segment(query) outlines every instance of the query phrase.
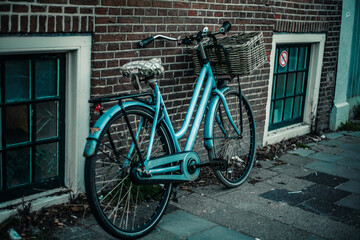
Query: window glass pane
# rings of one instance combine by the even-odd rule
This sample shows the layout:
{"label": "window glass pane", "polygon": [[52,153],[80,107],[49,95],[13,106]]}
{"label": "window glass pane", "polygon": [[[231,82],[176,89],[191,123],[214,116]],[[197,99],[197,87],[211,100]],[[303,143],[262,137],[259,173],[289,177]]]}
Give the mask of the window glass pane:
{"label": "window glass pane", "polygon": [[299,96],[295,98],[294,111],[293,118],[296,118],[301,116],[302,104],[302,96]]}
{"label": "window glass pane", "polygon": [[[279,62],[277,63],[278,65],[278,72],[281,73],[286,72],[287,70],[289,58],[288,48],[279,48],[280,52],[279,50],[279,57],[278,57],[276,62]],[[284,59],[284,55],[280,54],[284,52],[282,51],[286,51],[287,52],[286,57],[287,55],[287,59]],[[287,63],[284,66],[280,65],[280,61],[284,61]]]}
{"label": "window glass pane", "polygon": [[36,157],[35,161],[36,165],[36,175],[35,177],[37,182],[41,182],[41,180],[42,180],[58,176],[58,156],[59,158],[58,151],[58,143],[49,143],[51,144],[46,144],[40,145],[36,147],[36,154],[35,152]]}
{"label": "window glass pane", "polygon": [[293,102],[293,98],[289,98],[285,100],[284,116],[284,120],[288,120],[292,118]]}
{"label": "window glass pane", "polygon": [[3,188],[2,175],[2,154],[0,151],[0,192]]}
{"label": "window glass pane", "polygon": [[29,109],[28,105],[19,105],[17,106],[7,107],[5,108],[6,120],[6,124],[5,128],[6,134],[6,144],[13,144],[17,143],[26,142],[30,140],[29,113]]}
{"label": "window glass pane", "polygon": [[276,82],[277,77],[275,74],[272,88],[272,99],[274,99],[275,98],[275,94],[277,81]]}
{"label": "window glass pane", "polygon": [[298,48],[294,47],[296,48],[290,48],[289,57],[289,71],[296,71],[297,65],[298,49]]}
{"label": "window glass pane", "polygon": [[36,104],[36,121],[35,125],[36,127],[36,131],[35,135],[37,140],[47,138],[54,137],[58,136],[58,103],[54,101],[52,102],[45,102]]}
{"label": "window glass pane", "polygon": [[292,96],[294,93],[295,83],[296,77],[296,73],[292,73],[288,74],[288,75],[286,91],[286,96]]}
{"label": "window glass pane", "polygon": [[9,151],[8,150],[6,154],[7,164],[7,175],[6,173],[7,181],[7,187],[12,187],[30,182],[31,177],[30,173],[31,171],[30,156],[31,156],[30,152],[30,148],[21,148],[23,149],[18,149]]}
{"label": "window glass pane", "polygon": [[305,75],[304,72],[299,72],[297,73],[296,86],[296,94],[303,93],[304,79]]}
{"label": "window glass pane", "polygon": [[274,73],[277,73],[278,69],[278,65],[279,53],[279,49],[277,49],[275,58],[276,60],[275,59],[275,64]]}
{"label": "window glass pane", "polygon": [[7,102],[16,101],[26,100],[30,98],[30,60],[6,60],[5,63],[5,98]]}
{"label": "window glass pane", "polygon": [[273,122],[273,116],[272,118],[273,114],[274,103],[272,100],[271,105],[270,116],[269,123],[272,124]]}
{"label": "window glass pane", "polygon": [[274,115],[273,120],[274,118],[273,122],[274,124],[282,121],[283,107],[283,102],[285,101],[281,100],[277,100],[279,101],[275,101],[274,108],[274,113],[273,113]]}
{"label": "window glass pane", "polygon": [[3,128],[2,123],[2,108],[0,108],[0,149],[2,149],[2,136],[3,138],[2,133],[2,126]]}
{"label": "window glass pane", "polygon": [[55,96],[59,95],[58,94],[58,64],[56,59],[53,59],[49,60],[37,60],[35,63],[35,94],[36,98]]}
{"label": "window glass pane", "polygon": [[276,98],[283,97],[284,97],[285,90],[286,74],[279,74],[277,78],[276,91]]}
{"label": "window glass pane", "polygon": [[299,49],[299,62],[298,69],[300,70],[304,70],[306,68],[307,58],[307,47],[302,47],[300,48]]}

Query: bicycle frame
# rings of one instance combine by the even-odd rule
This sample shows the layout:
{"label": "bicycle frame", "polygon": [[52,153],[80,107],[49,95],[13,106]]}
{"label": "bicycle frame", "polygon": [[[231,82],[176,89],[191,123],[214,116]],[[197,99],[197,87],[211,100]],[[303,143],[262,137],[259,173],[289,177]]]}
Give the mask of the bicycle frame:
{"label": "bicycle frame", "polygon": [[[209,62],[204,64],[197,81],[189,107],[182,126],[178,132],[175,132],[157,83],[154,88],[154,104],[150,105],[139,101],[124,102],[114,106],[104,113],[98,120],[92,129],[88,138],[84,152],[84,156],[88,157],[94,154],[97,142],[106,124],[118,111],[122,111],[126,112],[126,108],[133,106],[141,106],[149,109],[154,112],[154,123],[152,127],[147,154],[143,163],[146,170],[149,170],[148,167],[150,159],[154,137],[159,116],[165,116],[160,120],[164,121],[169,130],[175,149],[175,153],[188,152],[192,151],[194,146],[197,135],[206,110],[208,109],[205,122],[204,137],[206,150],[211,150],[213,147],[213,131],[212,127],[214,123],[214,119],[219,122],[217,114],[215,111],[218,101],[222,101],[226,113],[231,124],[240,138],[241,132],[236,126],[231,116],[227,103],[223,93],[230,87],[217,88],[215,79]],[[200,96],[201,89],[204,84],[206,78],[206,83],[204,89],[187,141],[183,151],[180,149],[179,140],[184,136],[188,129],[195,110],[196,104]],[[169,168],[157,168],[156,172],[161,174],[166,172],[180,170],[181,166]],[[161,160],[158,160],[156,166],[160,166],[169,163],[170,160],[165,157]],[[135,131],[134,137],[136,142],[142,124],[141,123]],[[133,143],[127,156],[128,160],[135,149],[135,143]],[[167,178],[174,176],[170,174]],[[125,165],[130,162],[126,161]]]}

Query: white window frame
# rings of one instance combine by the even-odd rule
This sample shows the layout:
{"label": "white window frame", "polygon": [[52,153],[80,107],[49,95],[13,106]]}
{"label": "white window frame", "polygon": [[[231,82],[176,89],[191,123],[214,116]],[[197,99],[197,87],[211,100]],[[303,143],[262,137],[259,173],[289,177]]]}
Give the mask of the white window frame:
{"label": "white window frame", "polygon": [[[325,34],[283,34],[273,34],[272,49],[270,57],[270,73],[268,91],[268,98],[266,108],[266,116],[263,140],[263,145],[271,144],[279,142],[283,140],[309,133],[313,130],[315,123],[319,92],[323,60],[325,41]],[[309,65],[308,76],[308,80],[304,110],[304,119],[302,123],[300,123],[269,131],[269,121],[271,102],[271,98],[273,83],[273,74],[275,62],[279,59],[275,59],[276,47],[279,44],[311,44],[311,48]]]}
{"label": "white window frame", "polygon": [[[90,96],[91,58],[91,45],[92,39],[90,35],[63,36],[59,35],[55,36],[10,36],[0,37],[0,54],[34,54],[43,53],[66,52],[66,80],[65,95],[66,99],[65,114],[65,168],[64,181],[66,189],[70,189],[75,193],[84,192],[84,158],[82,155],[89,129],[89,105],[88,100]],[[35,208],[39,208],[49,205],[49,199],[44,199],[45,196],[53,194],[58,191],[63,191],[64,187],[46,192],[25,197],[24,201],[31,201],[42,197],[43,201],[38,201]],[[0,209],[9,206],[16,205],[23,200],[16,199],[11,201],[0,204]],[[68,200],[69,196],[59,196],[58,201],[51,196],[51,200],[54,205]]]}

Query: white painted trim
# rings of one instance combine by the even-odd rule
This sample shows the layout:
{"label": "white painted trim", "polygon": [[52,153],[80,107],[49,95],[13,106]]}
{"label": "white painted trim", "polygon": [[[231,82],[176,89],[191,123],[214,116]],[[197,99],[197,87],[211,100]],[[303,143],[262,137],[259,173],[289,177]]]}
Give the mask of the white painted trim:
{"label": "white painted trim", "polygon": [[[274,34],[272,44],[272,50],[270,56],[270,73],[268,89],[268,98],[266,108],[266,117],[264,130],[263,145],[275,143],[285,139],[309,133],[312,129],[315,123],[315,118],[317,109],[322,67],[325,42],[325,34]],[[304,121],[303,123],[271,131],[268,131],[272,89],[273,83],[273,71],[275,62],[276,46],[278,44],[290,44],[292,43],[296,44],[305,43],[311,43],[311,49],[309,66],[308,81],[304,113]]]}
{"label": "white painted trim", "polygon": [[[82,154],[89,128],[89,105],[88,100],[90,96],[91,58],[91,47],[92,39],[90,35],[65,36],[57,35],[55,36],[10,36],[0,37],[0,54],[20,54],[43,53],[66,52],[66,83],[65,132],[65,186],[75,192],[84,191],[84,159]],[[6,205],[11,204],[16,204],[17,200],[8,201]],[[27,197],[30,201],[33,197],[40,196],[35,194],[35,195]],[[44,206],[48,204],[48,200],[44,200]],[[36,206],[41,208],[41,202]],[[52,194],[53,190],[47,193]],[[0,210],[2,205],[0,203]]]}

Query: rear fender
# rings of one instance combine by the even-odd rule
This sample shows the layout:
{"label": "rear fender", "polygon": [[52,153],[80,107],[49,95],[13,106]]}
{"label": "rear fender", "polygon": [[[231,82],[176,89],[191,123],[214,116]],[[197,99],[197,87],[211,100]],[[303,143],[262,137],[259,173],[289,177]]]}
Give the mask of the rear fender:
{"label": "rear fender", "polygon": [[[204,144],[205,148],[209,151],[212,150],[213,146],[213,128],[216,111],[216,107],[220,99],[219,95],[213,95],[211,99],[209,105],[208,104],[209,109],[208,109],[205,121],[204,138]],[[231,89],[229,87],[225,87],[218,90],[223,94],[229,89]]]}
{"label": "rear fender", "polygon": [[[121,111],[121,107],[117,104],[116,104],[108,110],[99,118],[95,124],[90,130],[89,136],[88,136],[83,155],[85,158],[92,156],[95,152],[96,146],[99,139],[106,125],[111,118],[120,111]],[[144,103],[136,101],[132,101],[130,102],[126,102],[122,103],[122,105],[124,109],[135,106],[140,106],[146,108],[155,113],[155,110],[150,106]]]}

